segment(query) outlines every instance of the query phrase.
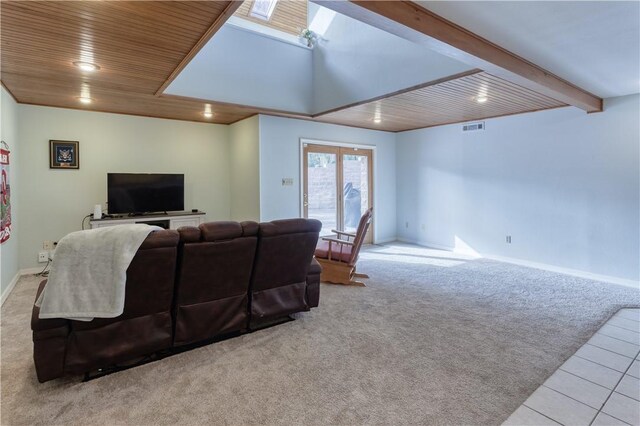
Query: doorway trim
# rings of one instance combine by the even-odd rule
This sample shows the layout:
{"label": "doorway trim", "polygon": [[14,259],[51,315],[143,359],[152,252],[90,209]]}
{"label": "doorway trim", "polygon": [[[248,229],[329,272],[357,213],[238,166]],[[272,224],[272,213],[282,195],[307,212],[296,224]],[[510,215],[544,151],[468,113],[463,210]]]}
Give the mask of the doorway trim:
{"label": "doorway trim", "polygon": [[[300,217],[304,217],[304,145],[307,144],[351,148],[357,148],[371,150],[372,156],[371,182],[373,183],[373,188],[372,205],[375,211],[377,210],[378,190],[378,185],[376,184],[377,162],[377,146],[373,145],[347,142],[331,141],[318,139],[314,139],[301,137],[299,140],[299,177],[299,211]],[[372,244],[377,244],[376,219],[374,215],[370,229],[371,231]]]}

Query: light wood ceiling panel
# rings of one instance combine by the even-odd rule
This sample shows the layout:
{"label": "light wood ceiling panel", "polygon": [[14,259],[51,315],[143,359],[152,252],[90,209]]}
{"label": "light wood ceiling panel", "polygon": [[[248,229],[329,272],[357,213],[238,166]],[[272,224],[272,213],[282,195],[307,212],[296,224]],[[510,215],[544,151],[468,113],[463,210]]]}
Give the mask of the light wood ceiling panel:
{"label": "light wood ceiling panel", "polygon": [[[258,114],[260,110],[250,107],[168,96],[141,95],[132,91],[116,90],[100,87],[92,90],[91,95],[97,101],[86,107],[78,103],[75,94],[62,95],[69,87],[63,83],[32,77],[17,76],[13,75],[3,75],[3,83],[9,87],[18,84],[30,87],[21,91],[21,96],[19,102],[26,104],[40,105],[114,113],[212,123],[221,123],[228,124]],[[213,119],[205,119],[202,114],[206,103],[211,105],[214,115]]]}
{"label": "light wood ceiling panel", "polygon": [[[206,122],[230,123],[257,113],[257,109],[211,102],[214,117],[210,119],[203,117],[204,105],[203,101],[168,98],[154,95],[205,37],[211,36],[239,6],[239,2],[223,1],[19,1],[3,0],[0,4],[1,20],[1,81],[20,103],[34,104]],[[92,73],[82,72],[72,64],[76,61],[85,61],[97,64],[102,69]],[[94,101],[89,105],[80,104],[77,98],[85,91]]]}
{"label": "light wood ceiling panel", "polygon": [[[449,79],[431,83],[386,97],[365,102],[313,117],[318,121],[389,131],[402,131],[445,124],[464,122],[567,106],[565,104],[479,70]],[[482,104],[476,100],[485,96],[487,100]],[[380,117],[380,123],[374,122],[376,117]]]}
{"label": "light wood ceiling panel", "polygon": [[503,79],[551,97],[567,104],[578,107],[588,112],[602,112],[602,99],[554,75],[548,71],[469,31],[443,18],[414,2],[405,0],[381,1],[359,0],[342,1],[324,0],[311,0],[314,2],[340,13],[434,50],[442,54],[484,70]]}
{"label": "light wood ceiling panel", "polygon": [[254,0],[245,0],[234,15],[252,22],[297,36],[301,33],[302,30],[308,28],[308,4],[307,0],[279,0],[276,5],[270,20],[268,21],[252,17],[250,13]]}
{"label": "light wood ceiling panel", "polygon": [[[374,99],[313,116],[176,96],[157,95],[223,22],[241,6],[240,2],[220,1],[19,1],[4,0],[0,3],[1,23],[1,81],[21,103],[206,122],[229,123],[260,113],[391,131],[400,131],[457,122],[461,122],[565,106],[558,101],[479,70],[411,88]],[[294,25],[296,35],[300,25],[306,27],[306,1],[279,1],[273,18]],[[102,67],[97,73],[83,73],[73,65],[73,61],[90,61]],[[292,24],[294,11],[284,13],[287,7],[294,8],[299,17],[304,15],[304,24]],[[77,99],[87,90],[94,103],[82,106]],[[202,113],[207,102],[215,113],[212,119],[205,118]],[[486,103],[479,104],[475,99],[485,91],[488,99]],[[252,1],[247,1],[241,7],[248,11]],[[375,116],[380,116],[382,122],[374,123]]]}

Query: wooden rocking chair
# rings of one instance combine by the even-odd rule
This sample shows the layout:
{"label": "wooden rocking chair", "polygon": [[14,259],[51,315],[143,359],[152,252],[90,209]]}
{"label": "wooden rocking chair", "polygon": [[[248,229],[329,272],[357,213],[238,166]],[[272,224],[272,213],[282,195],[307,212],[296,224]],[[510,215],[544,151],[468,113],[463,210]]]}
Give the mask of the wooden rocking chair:
{"label": "wooden rocking chair", "polygon": [[370,224],[372,215],[372,208],[369,208],[361,218],[355,234],[335,230],[331,230],[337,237],[322,237],[316,248],[315,257],[322,267],[321,277],[321,281],[337,284],[360,286],[365,286],[364,283],[355,280],[355,278],[369,278],[369,275],[356,273],[356,264],[361,246]]}

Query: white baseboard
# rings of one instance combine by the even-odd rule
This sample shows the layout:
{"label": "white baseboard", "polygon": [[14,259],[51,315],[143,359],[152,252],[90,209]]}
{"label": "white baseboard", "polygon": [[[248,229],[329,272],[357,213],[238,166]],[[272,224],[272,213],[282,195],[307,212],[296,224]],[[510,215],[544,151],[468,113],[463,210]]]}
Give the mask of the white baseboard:
{"label": "white baseboard", "polygon": [[[478,254],[483,258],[489,259],[522,266],[554,272],[560,273],[572,276],[599,281],[629,287],[636,289],[640,289],[640,281],[599,274],[563,267],[542,263],[535,262],[514,258],[489,254]],[[453,252],[457,252],[454,247],[433,243],[426,241],[420,241],[403,238],[398,238],[398,241],[414,244],[431,248],[439,249]]]}
{"label": "white baseboard", "polygon": [[396,241],[398,240],[394,237],[391,238],[383,239],[376,240],[373,244],[384,244]]}
{"label": "white baseboard", "polygon": [[43,271],[44,267],[36,267],[32,268],[28,268],[20,270],[20,275],[26,275],[37,274]]}
{"label": "white baseboard", "polygon": [[36,267],[37,268],[30,268],[19,270],[13,278],[9,284],[0,297],[0,306],[3,305],[6,300],[14,288],[21,276],[35,274],[39,273],[44,269]]}
{"label": "white baseboard", "polygon": [[18,271],[9,284],[0,297],[0,306],[3,305],[18,281],[21,275],[21,271]]}
{"label": "white baseboard", "polygon": [[411,244],[415,244],[420,246],[448,251],[455,252],[455,248],[452,246],[448,246],[434,243],[426,241],[421,241],[412,239],[404,238],[397,238],[397,241]]}
{"label": "white baseboard", "polygon": [[552,265],[513,258],[488,254],[482,256],[485,258],[532,268],[555,272],[587,279],[595,280],[637,289],[640,289],[640,281],[599,274]]}

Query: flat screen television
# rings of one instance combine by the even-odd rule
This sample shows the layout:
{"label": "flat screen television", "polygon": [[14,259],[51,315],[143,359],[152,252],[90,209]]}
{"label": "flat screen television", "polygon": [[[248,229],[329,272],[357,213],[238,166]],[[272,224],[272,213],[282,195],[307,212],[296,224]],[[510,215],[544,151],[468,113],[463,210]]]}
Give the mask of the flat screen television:
{"label": "flat screen television", "polygon": [[108,210],[109,214],[137,214],[157,212],[184,211],[184,174],[159,174],[107,173]]}

